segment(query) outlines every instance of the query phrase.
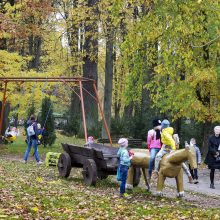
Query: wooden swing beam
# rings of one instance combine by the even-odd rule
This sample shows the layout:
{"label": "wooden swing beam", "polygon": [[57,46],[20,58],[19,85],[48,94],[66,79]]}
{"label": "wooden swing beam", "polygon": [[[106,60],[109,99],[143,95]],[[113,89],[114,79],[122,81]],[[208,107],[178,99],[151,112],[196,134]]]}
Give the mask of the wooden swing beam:
{"label": "wooden swing beam", "polygon": [[[84,99],[83,92],[83,84],[86,83],[91,83],[93,86],[94,91],[95,95],[95,99],[100,111],[108,137],[109,141],[112,146],[112,141],[110,133],[105,117],[103,109],[100,102],[98,94],[95,80],[83,77],[64,77],[60,76],[62,77],[0,77],[0,83],[4,83],[3,89],[5,90],[3,91],[2,106],[0,116],[0,136],[2,136],[2,131],[4,112],[5,106],[7,99],[6,95],[7,93],[7,87],[9,83],[14,83],[18,82],[22,83],[29,82],[33,82],[37,83],[44,82],[60,82],[65,84],[70,83],[74,83],[78,85],[80,89],[80,91],[79,98],[81,102],[81,106],[83,121],[85,140],[87,143],[87,129],[85,113]],[[91,96],[93,95],[89,93]]]}

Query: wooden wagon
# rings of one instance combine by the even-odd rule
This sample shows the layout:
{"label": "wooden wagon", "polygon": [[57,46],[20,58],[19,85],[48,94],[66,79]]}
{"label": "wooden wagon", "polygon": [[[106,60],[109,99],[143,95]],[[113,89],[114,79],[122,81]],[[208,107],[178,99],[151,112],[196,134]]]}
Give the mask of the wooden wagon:
{"label": "wooden wagon", "polygon": [[65,152],[61,154],[58,163],[58,169],[60,177],[68,177],[73,167],[83,168],[82,172],[84,181],[87,185],[96,185],[97,178],[104,179],[108,177],[108,175],[116,175],[118,164],[119,163],[117,155],[118,148],[116,147],[107,146],[100,144],[94,143],[84,147],[78,145],[62,144],[62,146]]}

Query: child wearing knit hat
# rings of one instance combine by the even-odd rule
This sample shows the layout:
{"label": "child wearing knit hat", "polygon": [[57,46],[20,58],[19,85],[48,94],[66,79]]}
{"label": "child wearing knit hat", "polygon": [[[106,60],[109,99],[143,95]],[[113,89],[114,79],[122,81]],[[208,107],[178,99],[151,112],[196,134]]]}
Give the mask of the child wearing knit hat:
{"label": "child wearing knit hat", "polygon": [[161,134],[161,140],[162,144],[163,144],[161,149],[157,155],[156,154],[155,164],[155,168],[154,173],[157,174],[158,174],[159,170],[159,164],[163,156],[168,153],[172,150],[176,150],[175,142],[173,138],[173,133],[174,129],[171,127],[170,126],[170,122],[166,119],[164,119],[161,124],[162,133]]}
{"label": "child wearing knit hat", "polygon": [[129,166],[131,165],[131,161],[133,157],[133,155],[130,156],[128,150],[127,151],[128,144],[128,140],[125,138],[120,138],[118,142],[118,143],[120,146],[120,147],[117,154],[119,158],[119,163],[120,181],[121,181],[120,186],[120,197],[124,197],[125,191],[126,180],[127,180]]}

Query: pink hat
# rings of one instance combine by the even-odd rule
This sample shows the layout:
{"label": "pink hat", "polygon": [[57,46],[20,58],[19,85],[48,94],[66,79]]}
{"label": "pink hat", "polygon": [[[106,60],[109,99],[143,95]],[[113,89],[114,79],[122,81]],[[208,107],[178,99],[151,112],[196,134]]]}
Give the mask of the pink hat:
{"label": "pink hat", "polygon": [[87,138],[87,142],[91,143],[95,141],[94,140],[93,136],[90,136]]}

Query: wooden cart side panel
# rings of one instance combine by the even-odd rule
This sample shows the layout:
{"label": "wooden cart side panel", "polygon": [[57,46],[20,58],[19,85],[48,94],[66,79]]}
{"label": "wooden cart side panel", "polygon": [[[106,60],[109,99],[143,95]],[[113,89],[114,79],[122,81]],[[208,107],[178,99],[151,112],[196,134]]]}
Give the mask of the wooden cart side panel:
{"label": "wooden cart side panel", "polygon": [[94,144],[89,147],[83,147],[75,145],[66,144],[62,144],[64,151],[65,151],[70,154],[72,167],[83,167],[83,165],[87,159],[93,159],[95,162],[98,170],[103,171],[108,173],[108,171],[113,173],[116,171],[118,164],[117,151],[117,147],[116,149],[111,147],[105,146],[98,144]]}
{"label": "wooden cart side panel", "polygon": [[76,154],[92,158],[94,157],[94,149],[88,148],[83,147],[75,145],[63,144],[62,143],[63,147],[64,151],[65,151],[70,154],[70,156],[74,154]]}

